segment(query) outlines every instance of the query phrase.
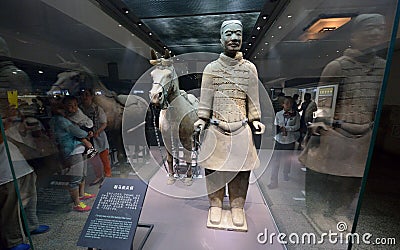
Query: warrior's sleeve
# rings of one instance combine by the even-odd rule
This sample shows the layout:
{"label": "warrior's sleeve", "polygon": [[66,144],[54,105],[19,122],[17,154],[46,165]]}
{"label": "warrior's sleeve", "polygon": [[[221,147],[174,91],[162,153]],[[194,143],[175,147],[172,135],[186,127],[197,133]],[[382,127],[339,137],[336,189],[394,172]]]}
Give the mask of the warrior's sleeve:
{"label": "warrior's sleeve", "polygon": [[250,68],[250,73],[248,89],[247,98],[247,106],[248,118],[249,122],[251,122],[256,120],[260,121],[261,117],[260,105],[259,100],[258,76],[257,70],[254,64],[253,64],[249,62]]}
{"label": "warrior's sleeve", "polygon": [[212,64],[208,64],[204,70],[202,78],[201,89],[199,106],[198,107],[198,115],[200,119],[206,120],[210,119],[212,114],[212,108],[213,104],[214,94],[211,65]]}

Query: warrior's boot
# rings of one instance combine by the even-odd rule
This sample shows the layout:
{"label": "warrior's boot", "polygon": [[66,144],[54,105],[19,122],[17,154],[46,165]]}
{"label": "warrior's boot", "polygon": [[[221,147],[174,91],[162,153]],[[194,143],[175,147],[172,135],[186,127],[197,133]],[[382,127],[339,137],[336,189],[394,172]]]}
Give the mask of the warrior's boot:
{"label": "warrior's boot", "polygon": [[245,218],[244,209],[243,209],[246,198],[249,182],[250,171],[242,171],[237,173],[237,175],[229,182],[228,186],[229,192],[229,196],[231,209],[232,221],[235,226],[239,227],[244,225]]}
{"label": "warrior's boot", "polygon": [[210,207],[209,211],[210,217],[210,222],[214,224],[218,224],[221,222],[222,210],[222,205],[223,199],[225,192],[225,188],[223,188],[221,189],[208,195],[210,203]]}
{"label": "warrior's boot", "polygon": [[217,172],[207,169],[205,170],[206,176],[206,185],[208,193],[208,196],[210,204],[209,214],[210,216],[210,222],[213,224],[218,224],[221,222],[222,212],[222,205],[225,192],[225,184],[222,173]]}

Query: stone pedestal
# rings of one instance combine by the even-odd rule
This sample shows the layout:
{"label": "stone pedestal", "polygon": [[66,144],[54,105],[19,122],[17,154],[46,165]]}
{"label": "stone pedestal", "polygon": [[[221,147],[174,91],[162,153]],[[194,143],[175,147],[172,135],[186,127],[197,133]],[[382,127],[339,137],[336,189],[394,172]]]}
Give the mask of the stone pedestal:
{"label": "stone pedestal", "polygon": [[221,220],[219,224],[215,224],[210,221],[210,210],[209,210],[207,222],[207,228],[215,229],[232,231],[247,232],[248,230],[247,222],[246,220],[246,216],[244,216],[244,221],[243,226],[238,227],[233,224],[231,210],[229,209],[222,209],[222,211]]}

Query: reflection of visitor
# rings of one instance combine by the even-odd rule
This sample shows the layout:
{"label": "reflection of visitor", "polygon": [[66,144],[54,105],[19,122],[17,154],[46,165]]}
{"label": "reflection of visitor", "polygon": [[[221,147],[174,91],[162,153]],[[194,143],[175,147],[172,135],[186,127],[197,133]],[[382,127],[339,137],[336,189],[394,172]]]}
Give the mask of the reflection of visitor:
{"label": "reflection of visitor", "polygon": [[276,114],[274,123],[277,127],[278,132],[274,138],[276,142],[275,143],[274,157],[276,160],[272,166],[271,181],[267,188],[273,189],[278,187],[278,176],[279,170],[282,165],[284,177],[282,178],[286,181],[289,181],[289,176],[291,165],[291,159],[292,153],[295,147],[295,143],[298,139],[300,135],[299,129],[300,127],[300,118],[299,113],[295,110],[293,108],[294,99],[290,97],[285,97],[283,104],[283,109]]}
{"label": "reflection of visitor", "polygon": [[82,154],[85,149],[82,143],[79,139],[85,138],[89,136],[89,133],[81,129],[63,116],[65,111],[63,108],[55,106],[53,109],[53,116],[50,122],[53,131],[63,158],[63,169],[61,174],[69,181],[68,189],[74,204],[73,209],[74,211],[83,212],[88,211],[92,208],[81,201],[92,198],[96,195],[85,193],[85,179],[87,172],[87,167],[86,160],[84,160]]}
{"label": "reflection of visitor", "polygon": [[32,104],[29,105],[31,106],[33,111],[34,111],[34,114],[38,115],[40,113],[41,109],[41,107],[36,98],[33,98],[32,100]]}
{"label": "reflection of visitor", "polygon": [[277,97],[272,100],[272,105],[275,113],[276,113],[282,110],[283,106],[282,107],[283,103],[283,102],[285,95],[283,92],[280,92]]}
{"label": "reflection of visitor", "polygon": [[[24,230],[30,230],[30,234],[40,234],[48,231],[50,226],[44,225],[40,225],[36,213],[37,200],[36,185],[36,175],[16,145],[8,140],[9,134],[5,139],[0,132],[0,249],[13,249],[24,250],[30,249],[30,245],[24,243],[25,235]],[[17,90],[17,94],[27,94],[31,92],[32,86],[26,73],[15,66],[12,62],[7,59],[3,60],[3,58],[10,58],[10,53],[8,47],[4,39],[0,37],[0,114],[2,118],[2,132],[7,133],[17,118],[18,110],[10,106],[7,95],[7,91]],[[17,195],[21,196],[22,205],[27,219],[27,228],[22,224]],[[13,165],[16,179],[19,189],[19,195],[16,191],[12,174],[10,160]],[[11,159],[9,159],[6,150],[6,143],[3,141],[6,140]]]}
{"label": "reflection of visitor", "polygon": [[[9,159],[6,152],[6,148],[2,134],[0,132],[0,229],[0,249],[30,249],[30,245],[24,243],[25,234],[23,230],[24,227],[21,220],[20,212],[18,202],[18,195],[21,196],[22,205],[27,219],[28,226],[27,230],[30,230],[31,234],[40,234],[48,231],[50,226],[44,225],[40,225],[36,213],[37,200],[36,185],[36,175],[26,161],[16,146],[7,140],[7,144],[11,159]],[[13,114],[12,109],[8,112],[1,112],[2,122],[2,127],[6,130],[11,126]],[[9,160],[12,162],[19,189],[19,194],[17,192],[14,185],[11,167]]]}
{"label": "reflection of visitor", "polygon": [[299,143],[298,149],[302,149],[302,144],[305,134],[306,136],[307,131],[308,123],[311,123],[313,120],[313,114],[316,110],[317,112],[317,107],[316,103],[312,100],[311,99],[311,94],[309,93],[305,93],[304,97],[304,101],[301,105],[299,112],[303,112],[302,113],[300,120],[300,137],[298,141]]}
{"label": "reflection of visitor", "polygon": [[[94,124],[93,131],[93,140],[95,149],[99,152],[99,156],[103,166],[104,176],[107,177],[111,177],[112,174],[111,169],[111,165],[109,155],[109,145],[107,136],[105,130],[107,127],[107,118],[105,113],[103,109],[93,101],[94,95],[93,91],[90,89],[86,89],[81,91],[80,95],[82,103],[81,108],[84,113],[90,118],[91,118]],[[103,175],[100,171],[96,171],[96,179],[90,184],[93,185],[100,183],[103,179]]]}
{"label": "reflection of visitor", "polygon": [[344,55],[329,63],[322,72],[320,86],[338,84],[338,91],[336,105],[332,124],[315,123],[310,126],[314,132],[299,159],[307,168],[306,177],[306,199],[308,211],[311,217],[317,218],[322,223],[332,218],[338,221],[344,221],[350,223],[349,219],[353,217],[354,209],[351,205],[358,194],[367,159],[367,155],[370,144],[373,123],[385,67],[385,60],[379,57],[375,53],[374,47],[381,44],[384,40],[384,17],[379,14],[363,14],[358,16],[352,21],[351,48],[345,50]]}
{"label": "reflection of visitor", "polygon": [[232,217],[232,221],[235,226],[243,226],[245,219],[243,207],[245,202],[249,181],[250,171],[259,166],[259,161],[252,137],[251,130],[248,123],[252,124],[260,135],[266,129],[260,121],[260,109],[258,87],[258,76],[256,68],[252,63],[244,59],[240,50],[242,43],[242,23],[236,19],[222,22],[220,33],[222,35],[220,40],[224,48],[224,53],[220,54],[219,58],[206,66],[203,74],[198,114],[200,119],[194,124],[195,128],[205,128],[206,123],[211,124],[206,130],[201,151],[199,157],[199,164],[205,168],[207,189],[210,203],[209,217],[211,223],[217,225],[221,223],[222,203],[225,192],[225,184],[228,183],[229,195]]}
{"label": "reflection of visitor", "polygon": [[[79,109],[78,104],[78,99],[74,96],[68,95],[63,98],[63,104],[65,105],[66,109],[66,118],[67,118],[71,121],[77,125],[82,129],[90,133],[91,137],[93,136],[93,130],[92,132],[93,125],[93,121],[88,117]],[[85,150],[84,154],[88,159],[92,158],[97,154],[97,150],[94,148],[92,143],[90,139],[82,138],[81,141],[84,145],[85,146]]]}
{"label": "reflection of visitor", "polygon": [[299,101],[299,96],[296,92],[296,94],[294,94],[292,98],[293,100],[293,105],[292,109],[296,111],[298,111]]}

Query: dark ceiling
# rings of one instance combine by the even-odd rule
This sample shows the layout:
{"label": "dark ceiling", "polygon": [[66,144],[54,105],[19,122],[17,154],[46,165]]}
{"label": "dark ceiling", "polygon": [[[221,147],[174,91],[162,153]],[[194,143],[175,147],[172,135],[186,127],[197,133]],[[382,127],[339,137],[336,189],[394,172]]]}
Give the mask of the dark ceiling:
{"label": "dark ceiling", "polygon": [[248,40],[252,30],[263,7],[265,2],[264,0],[245,1],[215,0],[182,1],[178,0],[170,0],[162,1],[152,0],[148,1],[144,0],[123,0],[129,9],[142,20],[145,25],[146,25],[158,35],[163,43],[167,45],[170,50],[178,54],[193,52],[201,52],[205,51],[218,53],[222,50],[219,41],[219,31],[220,25],[224,20],[235,19],[241,20],[244,24],[244,41]]}
{"label": "dark ceiling", "polygon": [[192,1],[166,0],[162,1],[154,0],[97,0],[106,12],[107,12],[122,23],[130,24],[129,26],[138,33],[142,33],[141,38],[149,42],[149,44],[157,43],[156,49],[160,50],[167,48],[175,55],[193,52],[209,52],[220,53],[222,49],[219,40],[220,36],[219,32],[221,23],[225,20],[237,19],[242,21],[244,28],[243,47],[250,46],[265,30],[255,28],[258,27],[266,28],[265,24],[274,17],[274,13],[278,13],[281,7],[288,1],[284,0],[258,0],[250,1],[214,0],[196,0]]}
{"label": "dark ceiling", "polygon": [[[256,0],[252,1],[212,0],[192,0],[188,1],[170,0],[97,0],[106,12],[121,23],[125,23],[137,33],[142,33],[141,38],[160,52],[166,47],[176,55],[193,52],[209,52],[220,53],[222,49],[219,42],[219,32],[222,21],[228,19],[240,19],[244,26],[244,36],[242,50],[247,58],[253,61],[260,70],[259,74],[262,81],[271,81],[282,78],[289,79],[296,77],[314,77],[321,73],[323,66],[332,59],[339,56],[349,45],[350,25],[345,25],[334,31],[316,34],[313,39],[306,39],[306,28],[321,17],[328,16],[348,16],[353,17],[361,13],[379,13],[384,15],[387,19],[389,30],[393,25],[395,0],[339,0],[335,1],[323,0]],[[387,41],[383,41],[383,46],[387,46]]]}

